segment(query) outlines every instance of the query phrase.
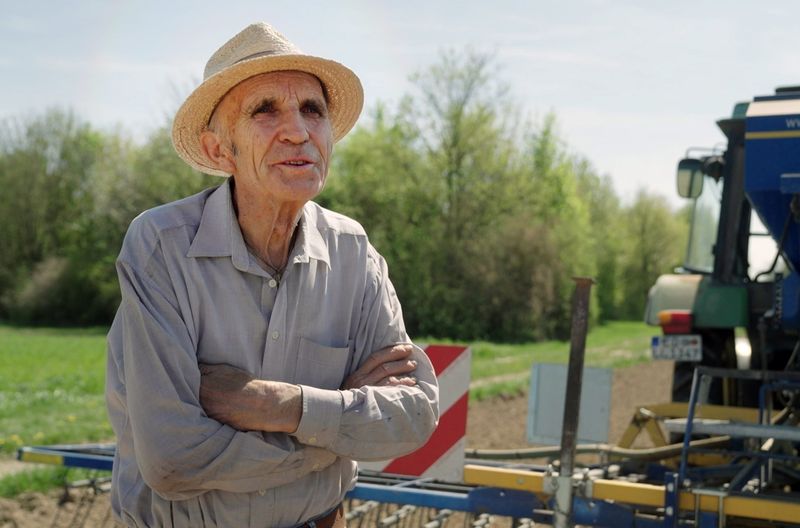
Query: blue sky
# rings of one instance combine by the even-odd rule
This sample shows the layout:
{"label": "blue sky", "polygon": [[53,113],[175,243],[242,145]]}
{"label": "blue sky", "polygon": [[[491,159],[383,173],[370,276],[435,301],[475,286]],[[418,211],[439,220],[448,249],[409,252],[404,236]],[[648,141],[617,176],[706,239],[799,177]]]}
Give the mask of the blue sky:
{"label": "blue sky", "polygon": [[53,106],[69,107],[99,127],[120,126],[138,136],[163,123],[200,77],[206,60],[222,43],[252,21],[263,20],[274,25],[304,51],[341,61],[358,73],[364,84],[368,109],[379,100],[391,102],[413,89],[408,75],[435,62],[441,50],[467,47],[495,54],[499,70],[520,110],[535,118],[552,110],[557,116],[560,134],[572,150],[589,158],[600,172],[611,176],[619,195],[628,200],[639,188],[665,195],[674,203],[674,168],[688,146],[712,146],[724,139],[713,122],[729,114],[735,102],[770,93],[778,86],[800,83],[800,53],[794,32],[800,13],[800,3],[790,0],[756,1],[616,1],[606,0],[516,1],[315,1],[294,2],[82,1],[77,2],[0,0],[0,118],[31,115]]}

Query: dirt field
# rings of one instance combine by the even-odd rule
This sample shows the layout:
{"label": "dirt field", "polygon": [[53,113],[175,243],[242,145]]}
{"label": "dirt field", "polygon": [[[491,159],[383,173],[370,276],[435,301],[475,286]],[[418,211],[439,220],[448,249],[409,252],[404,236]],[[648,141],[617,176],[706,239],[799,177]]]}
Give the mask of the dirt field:
{"label": "dirt field", "polygon": [[[0,528],[27,528],[79,526],[84,527],[114,526],[109,517],[108,494],[103,494],[95,498],[92,493],[73,492],[71,501],[59,506],[62,493],[55,492],[49,495],[27,494],[15,500],[0,499]],[[609,439],[612,444],[617,441],[629,422],[636,407],[640,405],[665,402],[669,400],[671,379],[671,364],[660,362],[615,370],[613,380]],[[468,447],[483,448],[504,448],[527,447],[525,433],[527,409],[527,395],[506,399],[499,398],[470,405],[467,432]],[[17,465],[6,462],[0,466],[7,471],[18,469]]]}
{"label": "dirt field", "polygon": [[[672,364],[665,362],[653,362],[615,370],[613,377],[609,431],[609,443],[616,443],[628,425],[637,407],[643,405],[666,402],[670,400],[672,373]],[[498,398],[470,405],[468,417],[467,438],[469,447],[493,449],[528,447],[526,439],[526,423],[528,396],[524,396],[507,399]]]}

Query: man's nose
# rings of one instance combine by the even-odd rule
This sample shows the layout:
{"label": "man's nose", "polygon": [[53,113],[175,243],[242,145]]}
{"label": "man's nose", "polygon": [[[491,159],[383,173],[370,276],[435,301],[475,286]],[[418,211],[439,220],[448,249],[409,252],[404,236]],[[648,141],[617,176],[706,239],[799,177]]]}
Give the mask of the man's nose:
{"label": "man's nose", "polygon": [[300,144],[308,141],[309,137],[307,126],[302,114],[299,110],[283,112],[280,127],[280,140],[291,143]]}

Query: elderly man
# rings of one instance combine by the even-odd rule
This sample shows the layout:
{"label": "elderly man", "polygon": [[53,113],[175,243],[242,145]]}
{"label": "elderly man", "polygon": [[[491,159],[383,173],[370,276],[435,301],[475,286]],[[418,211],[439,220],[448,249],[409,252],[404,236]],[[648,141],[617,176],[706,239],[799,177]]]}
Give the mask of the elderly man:
{"label": "elderly man", "polygon": [[118,519],[131,526],[315,527],[344,526],[340,502],[356,480],[356,460],[392,458],[413,451],[427,440],[438,420],[436,379],[428,359],[407,337],[399,304],[383,261],[358,223],[310,202],[324,187],[332,145],[349,131],[360,114],[363,98],[360,81],[349,69],[335,62],[305,55],[267,24],[253,24],[231,39],[208,60],[203,83],[190,95],[176,115],[172,138],[177,152],[190,165],[206,173],[230,176],[220,187],[145,212],[131,223],[117,263],[123,299],[109,335],[107,405],[118,441],[113,473],[112,504]]}

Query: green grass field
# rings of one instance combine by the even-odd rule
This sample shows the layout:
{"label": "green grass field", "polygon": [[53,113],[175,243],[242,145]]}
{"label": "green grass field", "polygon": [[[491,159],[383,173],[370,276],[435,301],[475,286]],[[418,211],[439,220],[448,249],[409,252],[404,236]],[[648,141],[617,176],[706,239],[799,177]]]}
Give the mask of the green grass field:
{"label": "green grass field", "polygon": [[[0,325],[0,453],[13,453],[21,445],[33,445],[103,441],[112,439],[113,434],[107,419],[103,396],[105,369],[105,328],[74,329],[18,328]],[[483,342],[472,343],[473,362],[472,366],[473,398],[481,399],[502,393],[517,392],[527,386],[530,367],[533,362],[548,363],[567,363],[570,342],[549,341],[545,342],[512,345]],[[655,329],[638,322],[615,322],[594,328],[587,338],[586,366],[621,367],[649,360],[649,340]]]}
{"label": "green grass field", "polygon": [[113,434],[107,419],[103,395],[105,374],[105,328],[75,329],[28,329],[0,326],[0,453],[12,453],[22,445],[91,442],[112,439]]}
{"label": "green grass field", "polygon": [[[0,456],[9,457],[21,446],[95,442],[113,440],[113,433],[108,422],[103,396],[105,372],[105,328],[71,329],[19,328],[0,325]],[[471,398],[479,400],[497,395],[521,392],[527,387],[531,363],[567,363],[570,342],[546,342],[512,345],[478,342],[471,344],[473,354]],[[587,338],[586,366],[621,367],[649,360],[649,340],[655,329],[638,322],[616,322],[594,328]],[[29,475],[13,475],[0,480],[0,496],[14,494],[16,490],[44,485],[62,478],[60,470],[39,470]],[[431,344],[437,340],[419,340]]]}
{"label": "green grass field", "polygon": [[[485,342],[472,342],[471,398],[479,400],[503,394],[517,394],[528,387],[530,368],[533,363],[567,363],[569,355],[570,342],[546,341],[546,342],[519,344],[500,344]],[[650,360],[650,339],[658,330],[641,322],[621,321],[595,327],[587,337],[585,362],[586,366],[617,368],[644,362]],[[433,339],[424,342],[433,343]]]}

